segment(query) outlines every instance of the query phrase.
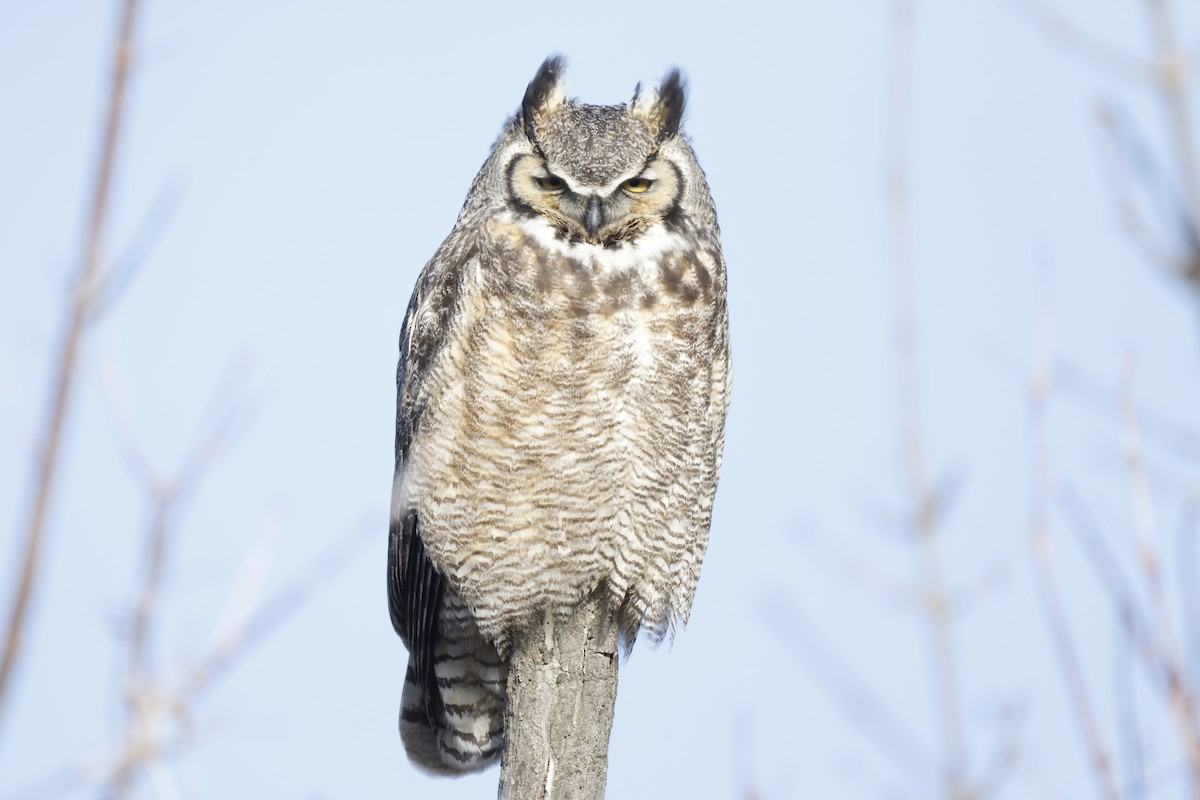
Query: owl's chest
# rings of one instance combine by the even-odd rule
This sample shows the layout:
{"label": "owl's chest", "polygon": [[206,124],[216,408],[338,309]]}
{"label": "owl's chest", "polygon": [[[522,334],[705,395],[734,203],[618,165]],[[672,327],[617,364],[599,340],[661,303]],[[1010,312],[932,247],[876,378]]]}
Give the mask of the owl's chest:
{"label": "owl's chest", "polygon": [[564,252],[517,235],[495,237],[463,279],[453,328],[426,385],[428,404],[421,424],[432,444],[434,438],[445,457],[461,451],[463,465],[486,466],[497,474],[487,480],[507,484],[509,476],[525,476],[550,467],[556,484],[567,478],[569,463],[582,453],[623,462],[631,452],[650,452],[657,443],[678,440],[702,422],[695,398],[707,396],[723,307],[719,254],[701,249],[666,248],[649,252],[597,252],[598,248]]}
{"label": "owl's chest", "polygon": [[638,382],[669,380],[686,354],[695,351],[715,322],[711,290],[716,261],[706,252],[675,250],[638,258],[637,252],[606,251],[595,247],[580,247],[578,254],[558,252],[526,242],[524,247],[501,251],[492,266],[484,263],[477,288],[478,326],[472,345],[500,357],[506,374],[515,374],[546,391],[625,389],[636,392]]}
{"label": "owl's chest", "polygon": [[[508,252],[486,254],[463,282],[451,328],[424,384],[424,409],[407,479],[410,496],[418,498],[435,558],[449,573],[457,574],[479,560],[491,564],[502,541],[504,557],[523,563],[552,543],[555,564],[593,565],[594,540],[580,540],[578,553],[568,533],[582,523],[601,531],[631,531],[634,523],[661,528],[673,493],[684,490],[698,469],[691,454],[710,445],[706,417],[724,321],[724,300],[716,294],[719,255],[666,253],[661,260],[632,263],[553,259],[517,246]],[[467,534],[484,530],[490,543],[486,556],[469,546]],[[642,508],[653,497],[656,512]],[[595,568],[605,574],[612,565],[600,564]]]}

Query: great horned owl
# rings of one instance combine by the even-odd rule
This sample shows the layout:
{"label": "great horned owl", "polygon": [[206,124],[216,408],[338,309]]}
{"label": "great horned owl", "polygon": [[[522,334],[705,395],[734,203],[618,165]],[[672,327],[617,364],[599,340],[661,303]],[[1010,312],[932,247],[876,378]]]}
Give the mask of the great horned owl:
{"label": "great horned owl", "polygon": [[730,383],[725,271],[713,201],[693,151],[680,128],[686,94],[679,70],[670,71],[654,92],[636,91],[629,105],[597,106],[566,99],[560,57],[545,60],[476,177],[453,230],[421,273],[405,315],[400,340],[394,477],[387,584],[392,623],[410,652],[399,721],[410,760],[427,771],[450,774],[482,769],[500,756],[509,654],[515,637],[552,614],[565,614],[597,590],[608,596],[626,649],[642,629],[656,642],[688,617],[709,533]]}

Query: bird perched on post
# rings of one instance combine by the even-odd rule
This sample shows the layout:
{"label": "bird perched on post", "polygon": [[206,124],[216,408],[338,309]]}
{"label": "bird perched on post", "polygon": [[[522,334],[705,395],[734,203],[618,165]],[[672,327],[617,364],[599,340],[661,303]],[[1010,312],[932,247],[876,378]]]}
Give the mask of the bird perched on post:
{"label": "bird perched on post", "polygon": [[626,648],[642,630],[656,642],[688,617],[709,533],[730,383],[726,279],[714,205],[692,148],[681,130],[686,91],[679,70],[670,71],[654,91],[636,91],[629,105],[592,106],[567,99],[560,56],[544,61],[475,179],[453,229],[418,278],[401,330],[388,582],[391,621],[410,652],[399,721],[409,759],[428,771],[449,774],[479,770],[496,760],[502,746],[508,656],[517,637],[599,592],[606,597]]}

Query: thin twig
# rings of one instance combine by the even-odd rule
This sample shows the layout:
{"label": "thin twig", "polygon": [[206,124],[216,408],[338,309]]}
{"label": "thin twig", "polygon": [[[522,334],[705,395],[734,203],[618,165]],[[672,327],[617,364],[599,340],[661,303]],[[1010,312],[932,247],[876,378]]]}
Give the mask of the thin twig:
{"label": "thin twig", "polygon": [[991,751],[991,758],[982,773],[972,797],[978,798],[999,797],[1006,783],[1014,777],[1021,755],[1021,726],[1024,721],[1024,709],[1011,707],[1004,709],[998,725],[997,736]]}
{"label": "thin twig", "polygon": [[1153,80],[1154,74],[1152,65],[1088,34],[1064,18],[1049,11],[1044,5],[1022,0],[1002,0],[999,4],[1028,24],[1033,29],[1057,45],[1062,50],[1117,76],[1141,82]]}
{"label": "thin twig", "polygon": [[0,662],[0,722],[3,718],[13,672],[21,647],[24,627],[37,578],[47,516],[57,483],[59,455],[77,376],[80,353],[102,272],[103,241],[122,124],[126,89],[132,59],[134,28],[139,0],[125,0],[113,56],[113,70],[104,132],[90,210],[88,230],[76,278],[71,288],[70,309],[55,366],[49,409],[42,436],[33,497],[25,529],[25,541],[6,631],[3,658]]}
{"label": "thin twig", "polygon": [[161,762],[184,751],[194,740],[191,721],[195,707],[244,656],[303,608],[321,588],[338,575],[360,548],[375,540],[378,527],[375,520],[363,520],[332,544],[307,570],[276,593],[243,625],[219,639],[208,654],[198,660],[182,679],[167,686],[153,687],[156,719],[154,726],[145,728],[146,736],[127,736],[116,753],[105,759],[79,759],[8,796],[3,800],[40,800],[92,785],[101,787],[101,797],[115,798],[127,793],[135,769]]}
{"label": "thin twig", "polygon": [[[123,419],[121,440],[132,470],[140,477],[150,510],[149,521],[143,540],[143,565],[141,585],[131,615],[126,662],[126,725],[122,753],[102,795],[113,800],[127,795],[136,771],[143,768],[149,778],[161,754],[163,743],[170,736],[161,730],[172,709],[173,703],[153,667],[152,656],[154,637],[162,608],[162,588],[175,537],[174,519],[179,508],[196,490],[222,449],[228,446],[236,432],[236,422],[241,416],[238,404],[232,403],[223,417],[219,417],[187,452],[175,476],[165,480],[152,468],[133,431],[131,419]],[[155,773],[161,781],[166,772]]]}
{"label": "thin twig", "polygon": [[1141,460],[1138,421],[1132,398],[1132,359],[1127,358],[1122,407],[1123,429],[1121,439],[1121,450],[1129,475],[1138,560],[1151,601],[1160,644],[1160,655],[1165,671],[1169,703],[1184,752],[1193,772],[1193,796],[1200,799],[1200,730],[1195,711],[1195,702],[1190,688],[1182,673],[1180,651],[1175,635],[1175,627],[1162,576],[1162,570],[1157,552],[1156,529],[1149,483]]}
{"label": "thin twig", "polygon": [[1093,704],[1086,685],[1059,593],[1053,567],[1053,552],[1050,534],[1049,506],[1052,481],[1046,430],[1046,399],[1056,379],[1053,369],[1054,313],[1047,299],[1041,313],[1037,342],[1038,351],[1029,391],[1032,470],[1030,544],[1030,552],[1034,567],[1033,573],[1038,599],[1050,628],[1050,633],[1067,686],[1083,742],[1100,795],[1107,800],[1120,800],[1111,762],[1097,723]]}
{"label": "thin twig", "polygon": [[949,594],[949,605],[961,614],[968,612],[999,589],[1017,569],[1026,552],[1027,544],[1024,536],[1014,539],[998,554],[972,577]]}
{"label": "thin twig", "polygon": [[897,0],[893,6],[888,119],[891,136],[888,158],[888,201],[896,327],[896,353],[899,385],[898,402],[903,433],[905,473],[912,512],[911,525],[920,555],[921,583],[925,601],[924,608],[933,652],[935,693],[946,761],[945,788],[949,799],[968,796],[968,752],[961,715],[951,620],[940,550],[940,502],[925,473],[920,408],[920,380],[915,269],[912,245],[907,161],[914,50],[916,8],[913,0]]}
{"label": "thin twig", "polygon": [[1178,48],[1175,41],[1168,0],[1147,0],[1147,7],[1155,37],[1159,86],[1168,111],[1178,170],[1186,202],[1191,232],[1200,235],[1200,170],[1198,170],[1193,127],[1187,87],[1188,74],[1186,57]]}
{"label": "thin twig", "polygon": [[[1102,149],[1102,168],[1108,178],[1118,214],[1129,238],[1142,252],[1143,257],[1157,268],[1176,276],[1186,276],[1188,256],[1184,248],[1192,246],[1192,239],[1186,209],[1158,166],[1142,139],[1112,103],[1102,105],[1098,113],[1098,124],[1108,146]],[[1183,222],[1181,244],[1173,246],[1161,240],[1144,217],[1134,190],[1132,177],[1136,177],[1145,191],[1151,193],[1159,206],[1159,214],[1165,218],[1175,216]]]}
{"label": "thin twig", "polygon": [[1178,585],[1181,597],[1181,608],[1191,612],[1183,614],[1183,625],[1184,649],[1181,666],[1190,685],[1200,687],[1200,546],[1196,499],[1192,497],[1185,502],[1178,529],[1179,575]]}
{"label": "thin twig", "polygon": [[1101,582],[1121,625],[1133,642],[1152,676],[1166,684],[1165,665],[1150,617],[1142,607],[1135,593],[1123,576],[1118,559],[1109,549],[1099,524],[1075,492],[1068,487],[1060,494],[1059,504],[1069,521],[1084,552]]}
{"label": "thin twig", "polygon": [[[1104,538],[1096,521],[1073,492],[1067,491],[1061,495],[1061,505],[1071,521],[1081,544],[1114,607],[1123,633],[1134,645],[1148,674],[1162,693],[1162,698],[1175,717],[1178,726],[1186,724],[1186,714],[1180,714],[1180,709],[1193,708],[1187,680],[1176,663],[1165,654],[1152,619],[1141,607],[1133,591],[1122,576],[1115,557],[1104,544]],[[1193,737],[1183,728],[1181,742],[1190,765],[1189,739]],[[1187,693],[1189,699],[1185,702],[1179,695],[1181,690]]]}
{"label": "thin twig", "polygon": [[132,235],[123,248],[113,259],[104,276],[103,285],[98,292],[91,312],[94,317],[105,314],[123,297],[149,260],[150,254],[161,238],[176,213],[182,192],[177,181],[169,181],[161,187]]}
{"label": "thin twig", "polygon": [[160,488],[153,486],[147,488],[151,498],[152,510],[145,538],[143,584],[135,604],[129,638],[125,686],[126,724],[124,753],[129,754],[114,772],[103,795],[109,798],[118,798],[126,793],[137,767],[156,756],[154,741],[158,706],[149,654],[156,614],[159,608],[160,587],[167,558],[168,531],[172,508],[178,496],[171,486]]}
{"label": "thin twig", "polygon": [[894,577],[885,573],[872,561],[855,552],[837,537],[828,535],[815,526],[807,525],[797,533],[796,541],[852,586],[892,608],[919,608],[921,597],[918,592]]}
{"label": "thin twig", "polygon": [[731,738],[731,755],[734,768],[738,800],[762,800],[762,792],[758,789],[754,774],[753,762],[754,744],[754,728],[753,721],[748,712],[743,711],[734,718],[731,727],[733,734]]}
{"label": "thin twig", "polygon": [[1157,526],[1149,482],[1142,458],[1138,415],[1133,398],[1133,359],[1126,357],[1121,402],[1121,419],[1120,450],[1130,484],[1130,494],[1137,560],[1142,570],[1143,578],[1153,604],[1154,618],[1159,625],[1163,656],[1173,662],[1177,661],[1179,651],[1175,637],[1171,611],[1166,596],[1157,544]]}
{"label": "thin twig", "polygon": [[376,526],[364,523],[354,526],[346,535],[337,540],[301,575],[286,585],[268,600],[243,624],[230,631],[216,642],[210,653],[199,661],[182,684],[179,694],[189,703],[197,699],[213,687],[233,663],[255,647],[293,615],[324,585],[337,575],[354,554],[368,541],[373,541]]}
{"label": "thin twig", "polygon": [[786,634],[779,639],[792,648],[821,685],[827,690],[849,719],[856,723],[855,728],[865,736],[905,774],[911,774],[913,770],[930,771],[939,762],[918,745],[919,737],[872,692],[867,682],[858,677],[850,664],[839,656],[795,604],[782,596],[771,599],[765,610],[778,628]]}
{"label": "thin twig", "polygon": [[1092,703],[1080,666],[1069,624],[1066,619],[1052,565],[1052,549],[1045,520],[1040,512],[1035,517],[1032,551],[1035,566],[1034,575],[1038,597],[1050,627],[1050,632],[1073,706],[1100,795],[1108,800],[1119,800],[1120,796],[1114,780],[1111,761],[1101,736]]}
{"label": "thin twig", "polygon": [[[1060,359],[1054,365],[1055,384],[1056,394],[1074,400],[1105,421],[1113,422],[1112,408],[1118,407],[1122,397],[1121,388],[1096,376],[1080,366]],[[1200,462],[1200,432],[1191,426],[1160,411],[1138,403],[1135,407],[1138,418],[1141,437],[1147,443],[1153,442],[1156,446],[1168,450],[1179,457],[1194,462]]]}
{"label": "thin twig", "polygon": [[1133,622],[1127,621],[1121,627],[1122,635],[1115,644],[1114,693],[1118,723],[1117,727],[1125,776],[1125,794],[1130,797],[1140,797],[1146,793],[1147,782],[1146,777],[1145,748],[1142,740],[1141,723],[1136,696],[1135,675],[1134,671],[1137,660],[1137,643],[1132,632]]}

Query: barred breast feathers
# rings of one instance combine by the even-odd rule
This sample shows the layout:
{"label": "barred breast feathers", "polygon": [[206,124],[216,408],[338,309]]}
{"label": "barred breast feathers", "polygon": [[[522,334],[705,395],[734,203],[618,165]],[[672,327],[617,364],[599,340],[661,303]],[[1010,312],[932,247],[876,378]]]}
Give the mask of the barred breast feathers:
{"label": "barred breast feathers", "polygon": [[[644,622],[655,640],[673,627],[675,617],[685,621],[707,536],[708,518],[715,478],[712,449],[718,449],[725,404],[711,395],[725,379],[718,374],[725,355],[714,351],[724,344],[705,335],[724,324],[724,273],[718,246],[698,246],[675,232],[653,228],[633,242],[614,248],[562,241],[547,227],[500,210],[477,227],[473,241],[447,242],[446,253],[461,254],[458,259],[442,259],[443,268],[421,280],[422,300],[412,312],[409,350],[422,368],[408,374],[410,384],[401,390],[415,412],[423,413],[430,403],[439,414],[430,433],[439,439],[439,447],[427,446],[419,458],[406,460],[397,475],[396,510],[424,507],[426,549],[437,568],[480,612],[480,630],[503,646],[508,629],[537,610],[507,591],[504,610],[488,611],[489,593],[498,589],[488,581],[504,572],[500,530],[476,532],[491,550],[482,553],[476,540],[465,541],[466,533],[446,527],[446,520],[474,501],[465,496],[485,489],[464,482],[457,462],[509,462],[514,454],[474,450],[497,434],[483,436],[444,415],[501,413],[494,409],[467,409],[463,393],[480,381],[463,370],[499,369],[510,378],[487,378],[485,384],[505,393],[485,405],[503,407],[510,392],[524,398],[505,412],[526,418],[566,375],[583,390],[590,374],[605,383],[604,372],[618,367],[625,351],[638,369],[616,385],[643,386],[642,396],[622,400],[619,392],[601,403],[596,389],[586,390],[594,396],[577,398],[566,411],[542,410],[552,416],[542,422],[540,430],[568,438],[555,443],[559,451],[592,448],[593,442],[568,437],[567,429],[580,430],[580,436],[609,440],[616,432],[611,458],[633,458],[616,454],[649,445],[619,445],[647,425],[685,450],[699,447],[710,454],[697,453],[654,479],[660,488],[631,489],[637,492],[667,491],[686,470],[692,472],[703,508],[696,519],[669,523],[673,533],[657,544],[644,540],[651,532],[618,535],[618,539],[634,538],[621,547],[613,543],[601,548],[630,564],[611,584],[630,621],[623,627],[630,642]],[[553,315],[556,304],[564,304],[562,322],[538,321],[538,335],[548,335],[546,325],[566,326],[544,344],[549,351],[565,345],[584,319],[600,334],[590,363],[564,362],[568,373],[560,373],[514,354],[513,347],[533,333],[511,317],[525,313]],[[564,610],[590,593],[608,570],[585,563],[579,570],[596,576],[581,584],[580,577],[559,576],[554,562],[545,565],[545,573],[534,580],[569,584],[574,588],[550,591],[551,604]],[[658,429],[676,419],[681,426],[695,426],[696,441],[688,443],[681,432]],[[626,483],[637,470],[654,472],[667,467],[644,467],[632,462],[620,470]],[[521,373],[537,385],[503,388],[502,383]],[[603,317],[625,308],[634,316],[617,315],[612,324],[619,326],[604,334]],[[501,487],[507,479],[495,471],[478,474],[485,483]],[[652,396],[668,391],[689,396],[682,406],[669,398],[652,402]],[[638,530],[653,523],[653,499],[648,497],[644,521],[632,522]],[[541,288],[534,273],[540,258],[552,275]],[[559,481],[557,491],[568,492],[558,476],[529,476],[530,481]],[[513,290],[523,282],[522,291],[545,292],[539,297],[516,297]],[[436,484],[439,500],[413,494]],[[532,431],[531,422],[514,419],[502,424]],[[689,551],[672,557],[656,551],[663,546]],[[535,527],[536,513],[513,506],[512,514],[534,514],[529,523]],[[683,585],[668,588],[663,570]],[[505,283],[505,273],[525,275],[515,283]],[[435,307],[453,297],[454,310]],[[480,361],[485,351],[501,361]],[[683,368],[693,377],[670,377]],[[645,421],[646,413],[662,418],[652,424]],[[533,440],[513,446],[528,450]],[[425,379],[434,374],[439,375],[432,385]],[[621,507],[631,501],[611,500]],[[593,529],[592,535],[613,536]],[[643,410],[630,416],[639,403]],[[488,503],[508,502],[498,497]],[[711,416],[717,406],[721,417]],[[668,402],[660,408],[649,404]],[[668,494],[683,493],[679,487]]]}

